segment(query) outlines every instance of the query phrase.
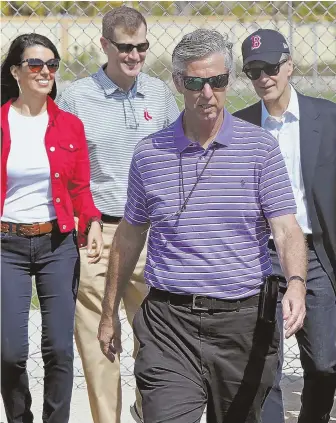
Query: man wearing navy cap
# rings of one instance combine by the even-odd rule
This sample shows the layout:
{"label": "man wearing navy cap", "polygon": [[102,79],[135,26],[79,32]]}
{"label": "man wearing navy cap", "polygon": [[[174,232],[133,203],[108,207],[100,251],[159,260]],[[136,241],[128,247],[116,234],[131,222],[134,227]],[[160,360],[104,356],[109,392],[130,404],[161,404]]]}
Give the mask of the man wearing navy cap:
{"label": "man wearing navy cap", "polygon": [[[297,206],[296,218],[306,236],[309,251],[308,258],[308,269],[307,284],[306,306],[307,312],[304,326],[296,335],[300,350],[301,363],[304,370],[304,385],[301,398],[301,408],[298,423],[320,423],[329,422],[336,388],[336,299],[335,295],[336,283],[335,279],[336,271],[336,105],[330,101],[306,96],[297,92],[289,82],[293,69],[293,63],[287,42],[280,32],[267,29],[260,29],[245,39],[242,45],[243,71],[252,82],[255,90],[261,101],[236,113],[237,117],[267,129],[278,140],[290,178]],[[281,366],[279,366],[277,381],[263,407],[263,423],[284,423],[284,416],[281,389],[279,385],[281,377]],[[274,274],[280,275],[283,281],[282,292],[286,290],[286,281],[283,276],[273,239],[268,243]],[[278,312],[279,327],[284,326],[280,306]],[[282,365],[283,359],[283,345],[280,351]]]}

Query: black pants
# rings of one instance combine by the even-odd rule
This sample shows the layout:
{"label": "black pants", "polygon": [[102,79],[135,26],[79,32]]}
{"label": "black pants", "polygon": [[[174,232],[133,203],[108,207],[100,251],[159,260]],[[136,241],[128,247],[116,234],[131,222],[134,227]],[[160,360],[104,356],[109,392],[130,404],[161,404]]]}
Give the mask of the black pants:
{"label": "black pants", "polygon": [[33,416],[31,410],[31,397],[26,366],[29,345],[28,332],[29,311],[32,292],[32,275],[35,275],[37,293],[39,298],[42,318],[42,356],[44,363],[44,402],[42,419],[44,423],[65,423],[69,421],[70,404],[73,380],[73,332],[75,305],[79,276],[79,256],[74,233],[65,234],[55,233],[33,237],[24,237],[1,233],[1,366],[1,390],[8,423],[33,423]]}
{"label": "black pants", "polygon": [[196,312],[185,306],[176,306],[156,299],[150,292],[135,317],[133,324],[134,332],[140,343],[140,349],[135,362],[135,373],[137,384],[143,399],[143,411],[145,423],[198,423],[207,404],[207,422],[212,423],[256,423],[260,421],[261,406],[273,383],[277,367],[278,357],[279,333],[276,325],[257,321],[258,306],[233,311],[207,312]]}
{"label": "black pants", "polygon": [[[301,408],[298,423],[326,423],[330,421],[330,416],[333,405],[336,388],[336,297],[330,280],[319,261],[314,250],[310,249],[308,255],[308,271],[306,305],[306,316],[303,328],[295,335],[299,346],[301,363],[304,371],[304,385],[301,398]],[[275,383],[263,407],[262,423],[285,423],[281,387],[280,385],[283,359],[283,336],[281,342],[279,351],[280,363]],[[279,300],[281,300],[285,288],[285,281],[276,251],[271,249],[270,253],[272,262],[273,273],[281,277],[283,282],[283,286],[280,293]],[[281,302],[279,301],[277,315],[281,336],[283,333],[283,323],[281,307]]]}

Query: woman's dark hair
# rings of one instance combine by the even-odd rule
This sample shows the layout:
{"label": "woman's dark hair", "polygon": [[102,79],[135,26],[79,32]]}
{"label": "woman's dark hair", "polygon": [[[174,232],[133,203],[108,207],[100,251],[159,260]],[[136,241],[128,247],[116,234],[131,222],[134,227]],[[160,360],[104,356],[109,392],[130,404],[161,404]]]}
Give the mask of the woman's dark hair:
{"label": "woman's dark hair", "polygon": [[[11,99],[19,98],[19,90],[17,82],[11,73],[10,69],[13,65],[17,65],[21,62],[25,50],[29,47],[40,45],[50,49],[54,54],[55,58],[61,59],[56,47],[48,38],[42,35],[34,33],[19,35],[11,44],[6,57],[1,66],[1,106]],[[49,95],[52,99],[56,99],[57,90],[56,83],[55,80],[52,89]]]}

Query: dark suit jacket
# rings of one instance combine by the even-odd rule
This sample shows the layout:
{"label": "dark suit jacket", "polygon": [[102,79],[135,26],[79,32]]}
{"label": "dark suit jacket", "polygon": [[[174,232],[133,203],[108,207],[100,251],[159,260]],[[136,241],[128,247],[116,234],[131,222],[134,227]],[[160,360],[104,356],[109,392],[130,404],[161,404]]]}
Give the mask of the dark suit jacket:
{"label": "dark suit jacket", "polygon": [[[312,226],[314,248],[321,263],[327,272],[336,292],[336,104],[327,100],[310,97],[298,93],[300,116],[300,147],[302,172],[307,201],[308,211]],[[235,113],[234,116],[261,127],[261,101]]]}

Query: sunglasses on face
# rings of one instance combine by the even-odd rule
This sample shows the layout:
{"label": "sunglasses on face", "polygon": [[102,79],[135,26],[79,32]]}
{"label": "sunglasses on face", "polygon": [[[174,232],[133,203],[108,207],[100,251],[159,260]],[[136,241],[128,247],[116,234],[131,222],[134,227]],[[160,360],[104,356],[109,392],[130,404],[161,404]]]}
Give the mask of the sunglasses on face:
{"label": "sunglasses on face", "polygon": [[146,42],[135,45],[127,43],[117,43],[112,40],[109,39],[110,42],[117,48],[120,53],[126,53],[128,54],[132,52],[135,47],[139,53],[143,53],[147,51],[149,47],[149,43],[147,40]]}
{"label": "sunglasses on face", "polygon": [[45,65],[46,65],[50,73],[54,73],[58,70],[59,66],[60,60],[56,58],[52,59],[47,60],[49,61],[44,62],[43,60],[36,58],[31,58],[23,60],[18,64],[21,65],[24,63],[27,63],[29,68],[31,72],[36,73],[41,72]]}
{"label": "sunglasses on face", "polygon": [[220,89],[225,87],[228,85],[229,75],[230,74],[221,74],[219,75],[207,78],[196,77],[188,76],[184,76],[183,78],[184,86],[187,90],[196,91],[202,91],[206,83],[209,84],[212,89]]}
{"label": "sunglasses on face", "polygon": [[243,71],[250,80],[256,80],[260,78],[262,71],[269,76],[275,76],[279,73],[281,65],[288,61],[287,60],[286,58],[285,60],[281,61],[277,64],[273,65],[274,64],[266,64],[261,68],[251,68],[245,67],[244,66]]}

